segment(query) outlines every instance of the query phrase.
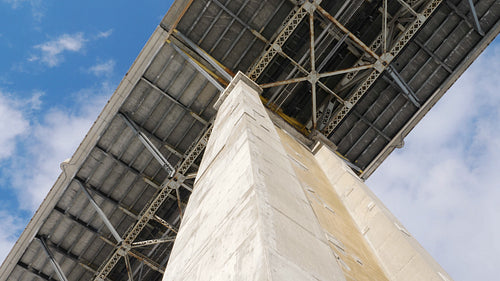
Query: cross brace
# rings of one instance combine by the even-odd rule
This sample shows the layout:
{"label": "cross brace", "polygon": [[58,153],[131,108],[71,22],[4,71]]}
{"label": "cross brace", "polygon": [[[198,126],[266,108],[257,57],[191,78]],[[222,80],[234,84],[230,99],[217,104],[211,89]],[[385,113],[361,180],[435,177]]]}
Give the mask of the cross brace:
{"label": "cross brace", "polygon": [[308,12],[305,8],[308,3],[307,1],[296,10],[293,10],[289,15],[285,25],[274,41],[274,43],[268,47],[268,48],[265,52],[247,74],[250,79],[256,81],[278,52],[276,47],[282,47],[290,36],[292,35],[294,31],[308,13]]}
{"label": "cross brace", "polygon": [[36,269],[29,265],[22,262],[23,261],[19,261],[18,260],[17,265],[26,270],[37,276],[42,279],[48,281],[60,281],[56,279],[55,279],[39,270]]}
{"label": "cross brace", "polygon": [[[387,65],[383,66],[379,69],[374,69],[353,93],[348,100],[349,104],[355,105],[375,82],[380,75],[382,71],[386,69],[393,58],[397,56],[410,40],[424,24],[431,14],[432,14],[442,1],[443,0],[430,0],[421,13],[425,17],[417,17],[406,30],[398,39],[394,45],[388,53],[387,60]],[[340,108],[330,122],[323,132],[326,136],[330,135],[350,111],[352,107],[348,107],[341,105]]]}
{"label": "cross brace", "polygon": [[[202,131],[197,141],[182,160],[176,167],[176,171],[173,177],[165,181],[161,186],[161,190],[157,195],[144,209],[141,213],[142,214],[140,218],[136,223],[127,233],[124,239],[125,244],[131,245],[150,219],[154,217],[157,210],[172,191],[179,187],[184,178],[184,175],[204,149],[210,136],[212,129],[211,125]],[[98,274],[94,279],[96,281],[103,281],[113,269],[122,256],[119,251],[120,249],[115,247],[115,250],[111,256],[101,267]]]}
{"label": "cross brace", "polygon": [[131,119],[123,113],[119,112],[118,115],[120,115],[123,119],[127,125],[139,138],[146,148],[150,151],[153,156],[160,164],[169,174],[169,176],[172,176],[174,172],[174,168],[151,141],[139,128],[137,124]]}
{"label": "cross brace", "polygon": [[67,277],[65,276],[63,271],[60,266],[55,259],[54,256],[50,250],[47,245],[44,237],[37,237],[41,244],[43,249],[49,258],[50,260],[50,262],[54,268],[55,271],[61,281],[68,281]]}
{"label": "cross brace", "polygon": [[77,182],[80,187],[82,191],[86,196],[89,201],[92,205],[106,226],[118,243],[121,243],[123,240],[114,227],[106,215],[98,205],[93,198],[84,185],[79,181],[77,181]]}

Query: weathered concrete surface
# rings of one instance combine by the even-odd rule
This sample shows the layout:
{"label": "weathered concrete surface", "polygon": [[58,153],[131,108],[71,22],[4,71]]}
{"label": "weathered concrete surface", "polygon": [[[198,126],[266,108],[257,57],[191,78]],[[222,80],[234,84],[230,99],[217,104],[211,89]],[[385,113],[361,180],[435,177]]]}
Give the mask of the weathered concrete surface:
{"label": "weathered concrete surface", "polygon": [[194,190],[187,207],[163,280],[345,280],[339,266],[292,167],[278,135],[258,96],[258,87],[251,87],[254,83],[239,74],[227,89],[219,110],[212,134],[199,170]]}
{"label": "weathered concrete surface", "polygon": [[399,280],[403,281],[420,280],[451,281],[452,279],[411,235],[364,183],[359,177],[352,172],[342,160],[327,148],[323,147],[315,155],[317,162],[324,171],[337,194],[366,241],[370,246],[378,261],[390,280]]}

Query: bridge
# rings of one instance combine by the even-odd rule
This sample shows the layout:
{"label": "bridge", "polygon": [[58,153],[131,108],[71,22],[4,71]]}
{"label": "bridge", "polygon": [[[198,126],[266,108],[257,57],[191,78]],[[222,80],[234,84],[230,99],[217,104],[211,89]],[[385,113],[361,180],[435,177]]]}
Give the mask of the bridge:
{"label": "bridge", "polygon": [[362,179],[368,178],[392,151],[403,146],[405,137],[497,35],[500,31],[500,2],[493,0],[348,0],[344,1],[242,0],[176,0],[160,23],[71,159],[61,164],[62,173],[0,268],[0,280],[161,280],[173,246],[217,113],[214,105],[239,70],[263,89],[260,98],[273,122],[310,148],[319,141],[332,150]]}

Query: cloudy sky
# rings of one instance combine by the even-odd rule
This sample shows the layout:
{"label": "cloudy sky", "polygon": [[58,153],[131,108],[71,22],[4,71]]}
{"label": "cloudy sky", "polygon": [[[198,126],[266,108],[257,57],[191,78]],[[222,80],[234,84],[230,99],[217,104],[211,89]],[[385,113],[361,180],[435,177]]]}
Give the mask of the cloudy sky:
{"label": "cloudy sky", "polygon": [[[0,121],[0,264],[59,174],[59,163],[70,157],[108,99],[169,7],[171,1],[146,0],[137,5],[137,1],[121,1],[119,6],[112,1],[0,0]],[[367,182],[376,193],[455,280],[497,280],[500,248],[500,191],[497,176],[500,166],[500,52],[500,40],[497,39],[472,66],[406,139],[405,147],[394,152]]]}
{"label": "cloudy sky", "polygon": [[455,280],[498,280],[498,271],[500,264],[500,87],[500,38],[497,38],[475,62],[416,127],[405,140],[405,146],[401,149],[394,151],[391,155],[368,180],[367,183],[396,216],[402,221],[409,230]]}

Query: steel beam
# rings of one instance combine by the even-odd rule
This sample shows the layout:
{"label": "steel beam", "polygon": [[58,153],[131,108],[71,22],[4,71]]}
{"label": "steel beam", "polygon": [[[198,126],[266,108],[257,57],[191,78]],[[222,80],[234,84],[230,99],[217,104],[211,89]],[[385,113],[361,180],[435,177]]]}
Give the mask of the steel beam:
{"label": "steel beam", "polygon": [[[308,73],[301,65],[306,61],[309,52],[305,52],[302,56],[297,63],[289,57],[281,50],[280,55],[284,56],[290,60],[294,64],[294,68],[287,74],[285,80],[291,79],[296,73],[299,69],[299,67],[303,69],[302,73]],[[330,59],[336,51],[338,47],[334,47],[323,61],[322,61],[318,67],[318,70],[321,70],[324,66]],[[321,40],[325,37],[328,32],[328,27],[333,24],[330,23],[320,34],[315,40],[314,44],[319,44]],[[282,91],[283,87],[284,86],[280,86],[269,99],[266,105],[268,106],[273,103],[278,94]],[[340,46],[342,42],[338,41],[336,45]]]}
{"label": "steel beam", "polygon": [[332,76],[339,75],[347,73],[354,72],[367,69],[374,68],[374,65],[372,64],[364,64],[366,65],[362,65],[349,68],[345,69],[332,71],[319,74],[319,78],[323,78]]}
{"label": "steel beam", "polygon": [[[322,70],[323,68],[326,64],[333,56],[338,50],[345,41],[347,39],[348,35],[346,34],[344,34],[336,43],[332,49],[330,49],[326,57],[323,59],[318,67],[318,71]],[[327,25],[326,29],[330,28]]]}
{"label": "steel beam", "polygon": [[80,181],[76,180],[77,183],[80,187],[82,191],[86,196],[89,201],[92,205],[106,226],[118,243],[121,243],[123,240],[105,214],[95,201],[91,195],[86,188]]}
{"label": "steel beam", "polygon": [[470,7],[474,21],[477,32],[482,36],[486,35],[485,34],[480,25],[480,24],[476,11],[474,4],[472,0],[468,0],[468,3]]}
{"label": "steel beam", "polygon": [[210,0],[213,2],[227,13],[239,23],[247,29],[258,39],[264,42],[264,43],[268,43],[270,41],[267,39],[261,34],[256,30],[251,27],[245,22],[232,12],[225,6],[223,4],[216,0]]}
{"label": "steel beam", "polygon": [[186,175],[186,179],[195,179],[197,175],[196,171],[195,173],[191,173]]}
{"label": "steel beam", "polygon": [[304,17],[309,13],[305,8],[310,3],[306,1],[306,2],[299,7],[296,11],[292,10],[292,11],[289,15],[283,28],[277,36],[273,43],[267,49],[254,66],[250,70],[247,74],[248,77],[254,81],[256,81],[278,52],[278,49],[282,47],[287,40],[293,33],[297,27],[302,21]]}
{"label": "steel beam", "polygon": [[174,32],[174,36],[178,37],[197,53],[199,55],[204,59],[213,67],[224,77],[227,82],[231,81],[234,74],[230,69],[222,64],[204,50],[193,42],[186,36],[176,29]]}
{"label": "steel beam", "polygon": [[19,261],[18,260],[17,265],[26,270],[37,276],[42,279],[48,281],[61,281],[56,279],[55,279],[48,275],[44,273],[40,270],[38,270],[29,265],[22,262],[23,261]]}
{"label": "steel beam", "polygon": [[[318,75],[316,71],[315,50],[315,45],[314,22],[314,9],[309,8],[309,19],[310,51],[310,62],[311,72],[309,77],[309,81],[311,84],[311,102],[312,108],[311,107],[312,122],[312,126],[315,130],[317,126],[317,118],[316,114],[317,108],[316,109],[317,104],[316,99],[316,84],[319,79]],[[310,6],[313,7],[315,6]]]}
{"label": "steel beam", "polygon": [[188,1],[185,5],[181,13],[177,17],[175,21],[172,25],[170,31],[168,31],[168,33],[166,37],[167,38],[170,36],[173,30],[174,29],[178,26],[177,25],[180,21],[189,8],[193,2],[195,0],[188,0]]}
{"label": "steel beam", "polygon": [[139,252],[132,250],[131,250],[127,253],[132,257],[133,257],[142,262],[152,269],[162,274],[166,273],[165,272],[163,268],[158,264]]}
{"label": "steel beam", "polygon": [[[171,249],[167,248],[160,253],[163,257],[163,261],[159,264],[161,268],[165,268],[166,264],[167,259],[168,261],[169,255],[164,253],[166,252],[164,251],[171,251]],[[155,244],[149,251],[146,255],[146,257],[148,257],[153,253],[154,253],[159,245],[160,244]],[[137,268],[136,269],[133,274],[135,276],[140,270],[139,279],[140,280],[142,280],[140,276],[141,276],[143,271],[143,267],[141,263],[141,266]],[[179,222],[180,218],[178,214],[174,221],[174,223],[175,223]],[[163,234],[162,238],[167,237],[166,235],[169,234],[168,231]]]}
{"label": "steel beam", "polygon": [[450,8],[451,8],[454,13],[458,16],[463,19],[466,24],[471,28],[475,28],[474,27],[473,23],[471,23],[469,18],[461,11],[459,10],[457,6],[456,6],[449,0],[445,0],[444,3]]}
{"label": "steel beam", "polygon": [[302,81],[307,81],[310,79],[307,77],[296,77],[298,78],[294,78],[287,80],[274,82],[262,84],[259,86],[264,89],[267,88],[290,84],[295,83],[304,82]]}
{"label": "steel beam", "polygon": [[[377,70],[375,68],[353,93],[348,100],[349,104],[355,105],[375,82],[383,70],[385,70],[394,57],[396,57],[399,53],[406,45],[410,40],[424,24],[431,14],[432,14],[442,1],[443,0],[430,0],[421,13],[424,17],[418,17],[413,21],[402,35],[398,39],[389,52],[385,55],[386,61],[386,65],[380,65]],[[328,125],[324,130],[324,135],[329,136],[350,111],[352,107],[341,106]]]}
{"label": "steel beam", "polygon": [[[351,72],[352,73],[348,73],[344,79],[346,81],[345,84],[341,84],[336,87],[336,91],[340,93],[341,92],[345,91],[345,90],[350,88],[354,85],[358,83],[362,80],[366,78],[368,76],[369,72],[362,73],[362,74]],[[353,74],[353,77],[346,79],[350,74]]]}
{"label": "steel beam", "polygon": [[166,144],[166,143],[162,145],[170,152],[179,158],[182,158],[183,154],[174,147],[172,145],[168,144]]}
{"label": "steel beam", "polygon": [[419,100],[416,96],[414,92],[411,88],[404,80],[401,76],[392,65],[388,65],[390,66],[386,68],[386,71],[391,77],[394,80],[396,84],[402,91],[410,101],[410,102],[418,108],[422,107]]}
{"label": "steel beam", "polygon": [[114,247],[116,244],[104,236],[103,235],[99,230],[93,227],[86,222],[71,214],[60,208],[56,206],[54,210],[65,216],[66,216],[82,227],[89,231],[93,233],[100,239],[104,242]]}
{"label": "steel beam", "polygon": [[430,56],[439,64],[449,73],[451,74],[453,71],[446,63],[433,52],[427,47],[422,43],[416,39],[415,39],[412,41],[416,44]]}
{"label": "steel beam", "polygon": [[161,218],[157,215],[155,215],[154,214],[153,219],[165,227],[172,231],[176,233],[178,233],[178,229],[176,228],[165,220]]}
{"label": "steel beam", "polygon": [[[173,190],[179,187],[180,183],[184,180],[184,175],[205,148],[212,131],[212,126],[210,125],[201,133],[196,142],[183,159],[177,166],[175,175],[171,178],[166,180],[161,186],[162,188],[155,198],[143,209],[141,217],[127,234],[124,240],[125,244],[131,245],[148,222],[148,221],[154,217],[156,212],[164,201]],[[115,250],[111,256],[102,265],[97,276],[96,276],[94,280],[99,281],[103,281],[108,275],[121,258],[119,248],[115,248]]]}
{"label": "steel beam", "polygon": [[388,141],[392,140],[390,138],[390,137],[381,130],[378,128],[363,115],[356,111],[357,110],[352,110],[353,114],[358,117],[361,121],[367,125]]}
{"label": "steel beam", "polygon": [[77,263],[82,267],[90,272],[94,273],[94,275],[97,271],[97,269],[90,266],[88,265],[92,264],[88,261],[84,260],[80,257],[70,252],[70,250],[65,249],[60,246],[50,242],[50,241],[45,240],[46,245],[49,246],[50,243],[50,247],[50,248],[54,249],[57,253],[58,252],[71,259],[76,263]]}
{"label": "steel beam", "polygon": [[387,13],[388,15],[387,6],[387,0],[382,0],[383,4],[383,8],[382,25],[383,43],[383,53],[386,53],[387,51]]}
{"label": "steel beam", "polygon": [[199,121],[204,125],[206,125],[207,121],[197,114],[193,112],[190,108],[182,103],[176,99],[171,95],[165,91],[161,89],[156,85],[143,76],[143,77],[140,78],[140,80],[145,82],[146,83],[156,91],[162,95],[175,104],[179,106],[189,113],[194,118]]}
{"label": "steel beam", "polygon": [[362,41],[353,34],[337,20],[325,10],[318,4],[316,4],[317,11],[322,15],[325,17],[341,30],[344,34],[348,34],[348,37],[353,41],[364,51],[369,54],[374,58],[377,60],[381,59],[375,52]]}
{"label": "steel beam", "polygon": [[130,261],[128,255],[124,255],[124,257],[126,269],[128,276],[129,281],[133,281],[133,277]]}
{"label": "steel beam", "polygon": [[[108,152],[104,149],[98,145],[96,145],[95,148],[105,155],[105,156],[110,158],[116,163],[117,163],[126,168],[138,177],[142,178],[145,182],[155,189],[159,189],[158,185],[153,182],[150,178],[143,174],[139,171],[130,166],[122,160]],[[176,199],[174,196],[170,196],[170,198],[175,200]],[[134,215],[134,218],[137,219],[137,215]]]}
{"label": "steel beam", "polygon": [[[160,265],[150,259],[139,252],[136,251],[128,247],[126,248],[121,247],[106,239],[102,240],[111,246],[112,246],[116,248],[120,248],[121,252],[124,256],[128,255],[135,258],[139,260],[148,266],[149,268],[162,274],[164,274],[164,271]],[[98,280],[100,280],[98,276]]]}
{"label": "steel beam", "polygon": [[175,171],[173,167],[158,149],[149,139],[129,117],[123,113],[119,112],[118,115],[122,117],[122,118],[130,129],[137,135],[146,148],[160,164],[168,173],[170,177],[172,176]]}
{"label": "steel beam", "polygon": [[98,195],[102,198],[116,205],[118,208],[120,210],[125,214],[131,217],[132,218],[136,219],[138,218],[138,214],[129,207],[114,199],[109,195],[105,193],[93,186],[87,183],[82,179],[75,175],[74,180],[80,182],[87,190],[91,190],[93,193]]}
{"label": "steel beam", "polygon": [[[161,190],[161,186],[152,180],[146,177],[143,177],[143,179],[147,184],[151,186],[157,190]],[[183,182],[179,185],[190,191],[192,191],[192,188],[187,185]],[[171,198],[169,199],[177,200],[177,198],[175,196],[171,195],[167,197]]]}
{"label": "steel beam", "polygon": [[175,237],[163,237],[165,238],[154,239],[142,241],[134,242],[131,245],[132,248],[140,247],[158,244],[162,243],[173,242],[175,239]]}
{"label": "steel beam", "polygon": [[220,91],[224,91],[225,88],[216,80],[214,78],[203,65],[195,60],[190,56],[173,43],[170,43],[170,46],[182,57],[187,61],[201,74],[213,85]]}
{"label": "steel beam", "polygon": [[[100,239],[107,244],[113,247],[117,247],[117,244],[113,242],[104,236],[103,235],[103,234],[99,232],[99,230],[94,228],[87,223],[72,215],[68,213],[56,206],[55,210],[68,217],[83,227],[87,230],[93,233]],[[98,273],[97,270],[90,267],[82,264],[82,265],[90,271],[94,272],[96,274]],[[139,255],[135,251],[129,251],[133,254]],[[152,269],[156,271],[157,271],[157,267],[150,267]],[[72,259],[74,257],[68,256]],[[159,272],[163,274],[163,271]],[[107,277],[106,280],[110,280]],[[57,247],[56,250],[58,250]],[[65,254],[67,253],[62,253]],[[148,266],[149,267],[149,263]]]}
{"label": "steel beam", "polygon": [[[368,64],[345,69],[338,70],[322,73],[316,73],[316,78],[312,80],[318,82],[317,79],[348,73],[367,69],[374,68],[374,64]],[[258,85],[262,88],[268,88],[285,85],[302,82],[307,81],[311,81],[311,75],[314,75],[314,73],[310,73],[304,70],[306,77],[299,77],[286,80],[268,83]],[[341,103],[345,102],[339,97]]]}
{"label": "steel beam", "polygon": [[[306,77],[302,77],[290,79],[287,81],[294,81],[290,83],[286,83],[285,81],[273,82],[276,83],[284,83],[283,85],[300,82],[303,81],[311,81],[311,73],[304,68],[300,63],[296,62],[289,56],[281,50],[280,49],[279,54],[290,61],[299,71],[306,75]],[[346,102],[343,99],[330,89],[323,83],[321,81],[317,80],[318,86],[334,97],[338,101],[343,104]],[[273,88],[274,87],[273,83],[266,83],[268,84],[259,85],[263,88],[264,88],[268,87],[263,85],[273,85]],[[281,106],[280,104],[275,110],[278,110]],[[315,77],[317,78],[315,80],[320,78]]]}
{"label": "steel beam", "polygon": [[[325,84],[320,81],[319,82],[319,77],[317,81],[318,86],[334,97],[339,103],[344,104],[346,103],[343,99],[332,90],[325,85]],[[310,73],[303,67],[298,63],[294,61],[291,57],[287,56],[286,54],[282,52],[281,55],[285,56],[287,58],[303,73],[309,77],[311,76],[311,73]]]}
{"label": "steel beam", "polygon": [[[397,0],[397,2],[401,4],[404,8],[416,17],[417,17],[421,16],[407,3],[403,0]],[[388,0],[383,0],[386,1]],[[386,3],[385,5],[387,5]],[[387,7],[386,8],[387,10]]]}
{"label": "steel beam", "polygon": [[52,265],[57,275],[61,281],[68,281],[67,277],[65,276],[63,271],[60,266],[55,259],[52,253],[48,247],[46,243],[45,238],[41,237],[37,237],[41,244],[43,249],[49,258]]}

